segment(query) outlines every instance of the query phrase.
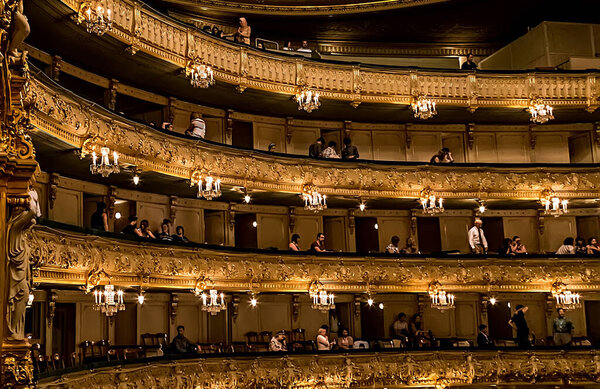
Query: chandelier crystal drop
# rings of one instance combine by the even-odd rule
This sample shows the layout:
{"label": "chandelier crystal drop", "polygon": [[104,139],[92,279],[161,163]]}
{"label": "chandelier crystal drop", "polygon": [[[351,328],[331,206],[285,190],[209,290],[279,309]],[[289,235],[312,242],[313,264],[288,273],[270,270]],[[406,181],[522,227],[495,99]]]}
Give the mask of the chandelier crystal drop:
{"label": "chandelier crystal drop", "polygon": [[327,209],[327,195],[322,195],[318,192],[316,187],[312,185],[305,185],[302,192],[301,196],[304,202],[304,209],[312,211],[316,213]]}
{"label": "chandelier crystal drop", "polygon": [[330,310],[335,309],[334,296],[332,293],[328,293],[324,288],[323,284],[318,281],[313,281],[309,287],[309,295],[312,300],[312,308],[325,312]]}
{"label": "chandelier crystal drop", "polygon": [[205,177],[198,171],[193,171],[190,181],[190,186],[198,186],[198,190],[197,195],[198,198],[203,198],[207,200],[212,200],[221,196],[222,195],[221,188],[221,179],[216,179],[209,175]]}
{"label": "chandelier crystal drop", "polygon": [[558,217],[568,212],[568,199],[561,199],[551,190],[547,189],[542,192],[540,200],[541,203],[544,208],[544,215],[552,215],[550,216]]}
{"label": "chandelier crystal drop", "polygon": [[214,84],[215,82],[212,68],[210,66],[203,64],[198,58],[190,60],[187,65],[185,71],[186,75],[189,79],[192,86],[196,88],[207,88]]}
{"label": "chandelier crystal drop", "polygon": [[418,97],[414,98],[411,104],[412,109],[414,113],[414,117],[423,120],[429,119],[437,114],[436,103],[430,99],[426,99],[423,95]]}
{"label": "chandelier crystal drop", "polygon": [[76,20],[78,24],[84,23],[88,33],[93,33],[101,36],[112,29],[113,17],[112,9],[108,6],[106,0],[95,0],[91,1],[83,1],[80,6]]}
{"label": "chandelier crystal drop", "polygon": [[105,288],[97,287],[94,291],[94,310],[103,312],[108,318],[119,312],[125,310],[124,297],[124,292],[121,290],[115,291],[114,285],[109,284],[103,287]]}
{"label": "chandelier crystal drop", "polygon": [[320,94],[316,91],[314,91],[307,89],[303,89],[295,95],[294,99],[298,104],[298,110],[303,110],[310,113],[314,110],[318,109],[321,105],[319,98]]}
{"label": "chandelier crystal drop", "polygon": [[438,214],[444,212],[443,202],[443,198],[437,197],[431,188],[425,187],[421,192],[419,201],[423,209],[423,213],[431,215]]}
{"label": "chandelier crystal drop", "polygon": [[578,293],[573,293],[567,289],[567,285],[560,281],[558,281],[553,283],[551,290],[552,296],[554,300],[555,298],[557,308],[568,309],[575,309],[581,307],[580,296]]}
{"label": "chandelier crystal drop", "polygon": [[544,103],[542,99],[539,98],[531,100],[528,110],[531,115],[531,122],[541,124],[547,123],[549,121],[554,119],[553,110],[551,106]]}
{"label": "chandelier crystal drop", "polygon": [[118,153],[115,151],[112,152],[113,162],[110,162],[110,155],[111,153],[108,147],[105,146],[100,149],[101,154],[99,157],[95,151],[92,152],[92,162],[90,166],[90,170],[92,174],[99,174],[103,177],[107,177],[113,173],[119,173],[120,169],[118,163]]}
{"label": "chandelier crystal drop", "polygon": [[454,300],[455,302],[455,296],[446,292],[438,281],[433,281],[435,282],[430,283],[428,289],[428,293],[431,299],[431,307],[441,310],[455,309]]}

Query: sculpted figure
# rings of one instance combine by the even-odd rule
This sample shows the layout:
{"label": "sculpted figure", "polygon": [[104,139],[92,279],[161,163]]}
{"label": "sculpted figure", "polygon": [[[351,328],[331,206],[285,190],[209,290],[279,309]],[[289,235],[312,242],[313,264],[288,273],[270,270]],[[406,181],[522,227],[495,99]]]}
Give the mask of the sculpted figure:
{"label": "sculpted figure", "polygon": [[30,32],[30,27],[27,19],[23,12],[23,0],[16,0],[9,32],[10,40],[8,47],[8,56],[10,65],[17,64],[22,62],[23,54],[18,51],[17,48],[26,38]]}

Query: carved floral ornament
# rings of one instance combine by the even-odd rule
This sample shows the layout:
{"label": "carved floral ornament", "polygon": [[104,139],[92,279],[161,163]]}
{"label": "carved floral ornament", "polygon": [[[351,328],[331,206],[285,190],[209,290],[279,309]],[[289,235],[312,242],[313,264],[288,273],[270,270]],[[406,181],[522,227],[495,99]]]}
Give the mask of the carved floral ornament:
{"label": "carved floral ornament", "polygon": [[33,78],[30,86],[37,97],[31,121],[39,129],[89,154],[95,146],[104,145],[119,153],[119,164],[134,165],[145,171],[152,171],[189,180],[193,174],[210,173],[212,177],[221,179],[222,184],[243,187],[250,186],[254,189],[292,193],[301,193],[304,185],[311,182],[324,195],[378,197],[419,198],[421,190],[428,187],[440,197],[449,198],[520,199],[539,199],[542,189],[551,188],[563,198],[600,198],[600,172],[593,168],[566,169],[525,167],[508,169],[463,167],[449,171],[436,165],[411,166],[305,160],[299,164],[297,158],[277,157],[268,154],[236,150],[223,146],[208,145],[162,134],[144,126],[123,120],[93,106],[89,107],[86,102],[55,87],[48,86]]}
{"label": "carved floral ornament", "polygon": [[444,388],[455,385],[491,385],[546,384],[561,385],[596,384],[600,379],[600,357],[593,351],[562,351],[509,352],[479,351],[475,353],[453,352],[427,352],[353,353],[349,355],[337,355],[317,356],[313,355],[263,356],[256,358],[229,358],[224,362],[222,358],[193,359],[140,365],[126,365],[117,369],[113,367],[63,375],[59,378],[50,378],[38,382],[38,388],[49,388],[72,389],[84,387],[103,388],[134,387],[192,389],[203,388],[300,388],[304,389],[331,388],[368,388],[433,386],[437,388]]}
{"label": "carved floral ornament", "polygon": [[[415,89],[428,98],[441,104],[464,107],[472,111],[481,106],[516,107],[528,108],[533,97],[539,97],[561,107],[577,107],[592,111],[597,109],[600,84],[596,80],[598,73],[576,74],[474,74],[467,72],[408,71],[403,69],[380,69],[363,64],[358,68],[352,65],[326,63],[262,52],[238,46],[201,33],[188,25],[176,22],[132,0],[112,0],[114,12],[112,29],[108,34],[129,46],[132,53],[141,50],[148,54],[185,69],[193,56],[201,56],[204,65],[211,68],[217,80],[236,85],[242,92],[246,87],[277,93],[295,95],[299,86],[310,86],[319,90],[322,98],[346,101],[357,107],[361,102],[378,103],[410,104]],[[81,0],[59,0],[75,13],[79,10]]]}
{"label": "carved floral ornament", "polygon": [[[307,292],[311,283],[316,280],[325,285],[328,293],[354,293],[358,290],[368,290],[373,293],[400,292],[427,293],[431,280],[437,280],[454,293],[463,292],[520,292],[544,290],[550,292],[552,284],[559,279],[568,284],[572,291],[600,291],[600,262],[592,260],[552,259],[545,258],[474,260],[419,258],[373,258],[366,262],[364,258],[348,257],[304,257],[230,252],[196,248],[150,245],[64,232],[37,226],[26,237],[33,250],[34,282],[46,284],[66,284],[93,287],[110,278],[112,285],[127,288],[166,288],[196,290],[210,288],[228,291],[279,292]],[[98,269],[103,273],[97,277]]]}

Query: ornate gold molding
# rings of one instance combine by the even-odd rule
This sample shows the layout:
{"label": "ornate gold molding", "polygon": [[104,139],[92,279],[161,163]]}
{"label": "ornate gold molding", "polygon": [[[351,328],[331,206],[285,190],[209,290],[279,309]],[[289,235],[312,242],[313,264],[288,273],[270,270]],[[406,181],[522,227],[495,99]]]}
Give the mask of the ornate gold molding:
{"label": "ornate gold molding", "polygon": [[37,97],[32,115],[32,123],[40,130],[78,148],[89,147],[97,141],[119,152],[120,163],[134,165],[143,170],[189,179],[195,170],[206,172],[221,179],[223,185],[248,186],[259,190],[300,193],[304,184],[311,183],[319,188],[319,192],[327,195],[404,198],[418,198],[421,190],[428,186],[440,196],[447,198],[538,199],[542,190],[551,188],[565,198],[600,198],[600,168],[549,168],[525,167],[496,168],[419,165],[409,165],[360,162],[352,163],[283,157],[207,144],[161,133],[140,124],[127,121],[57,87],[48,85],[34,78],[31,83],[31,90]]}
{"label": "ornate gold molding", "polygon": [[217,289],[231,291],[278,292],[307,292],[311,282],[318,280],[326,285],[328,291],[347,293],[365,293],[368,284],[371,292],[409,292],[426,293],[430,282],[437,280],[443,284],[446,290],[457,292],[549,292],[553,282],[559,279],[568,284],[570,290],[585,291],[600,291],[600,263],[592,259],[553,258],[467,259],[458,256],[451,258],[370,258],[337,256],[292,255],[285,253],[261,254],[126,241],[57,230],[37,225],[28,235],[29,244],[33,247],[34,279],[35,283],[86,286],[109,278],[112,284],[130,288],[134,287],[180,289],[192,292],[201,277],[210,278]]}
{"label": "ornate gold molding", "polygon": [[466,352],[398,352],[304,355],[245,357],[211,358],[173,361],[159,361],[149,364],[129,365],[118,368],[111,367],[62,375],[58,378],[48,378],[39,382],[38,388],[58,388],[65,389],[87,387],[101,388],[128,387],[146,387],[151,382],[151,387],[188,389],[199,388],[248,388],[252,387],[279,388],[354,388],[415,387],[430,386],[438,388],[459,385],[521,385],[526,384],[571,385],[596,384],[600,378],[600,359],[595,350],[587,351],[570,351],[500,352],[488,351]]}
{"label": "ornate gold molding", "polygon": [[[461,72],[438,72],[422,70],[382,69],[365,65],[360,66],[320,62],[255,50],[212,37],[182,23],[177,23],[132,0],[114,0],[114,29],[108,34],[133,48],[132,54],[140,50],[148,54],[183,68],[189,59],[197,56],[213,69],[217,80],[246,88],[252,88],[270,92],[294,95],[299,85],[318,90],[322,98],[340,100],[355,103],[388,103],[408,105],[415,94],[422,94],[435,101],[439,105],[461,106],[472,110],[478,107],[527,107],[531,98],[535,96],[544,98],[557,108],[568,107],[594,110],[597,106],[600,93],[600,83],[596,82],[597,72],[569,74],[561,73],[502,74]],[[80,0],[56,0],[66,5],[75,13],[79,8]]]}
{"label": "ornate gold molding", "polygon": [[381,11],[400,8],[405,8],[444,2],[449,0],[343,0],[314,1],[311,5],[311,1],[288,0],[284,2],[280,1],[265,1],[259,0],[255,1],[249,0],[239,2],[222,0],[169,0],[166,2],[192,9],[199,13],[203,13],[202,8],[209,7],[214,10],[221,11],[238,13],[239,12],[255,14],[284,15],[296,14],[304,16],[311,15],[319,15],[348,14]]}

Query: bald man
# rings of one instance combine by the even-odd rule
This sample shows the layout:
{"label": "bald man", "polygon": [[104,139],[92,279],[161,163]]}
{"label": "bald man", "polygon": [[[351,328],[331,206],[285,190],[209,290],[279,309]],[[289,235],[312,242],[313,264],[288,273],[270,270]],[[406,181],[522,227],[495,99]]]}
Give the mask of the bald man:
{"label": "bald man", "polygon": [[232,34],[228,34],[223,36],[230,37],[235,37],[236,42],[245,44],[250,45],[251,28],[248,23],[245,17],[239,17],[239,26],[236,32]]}
{"label": "bald man", "polygon": [[475,219],[474,226],[469,230],[468,235],[468,239],[470,248],[473,254],[483,254],[487,253],[488,249],[488,244],[483,231],[482,226],[483,223],[481,219]]}

